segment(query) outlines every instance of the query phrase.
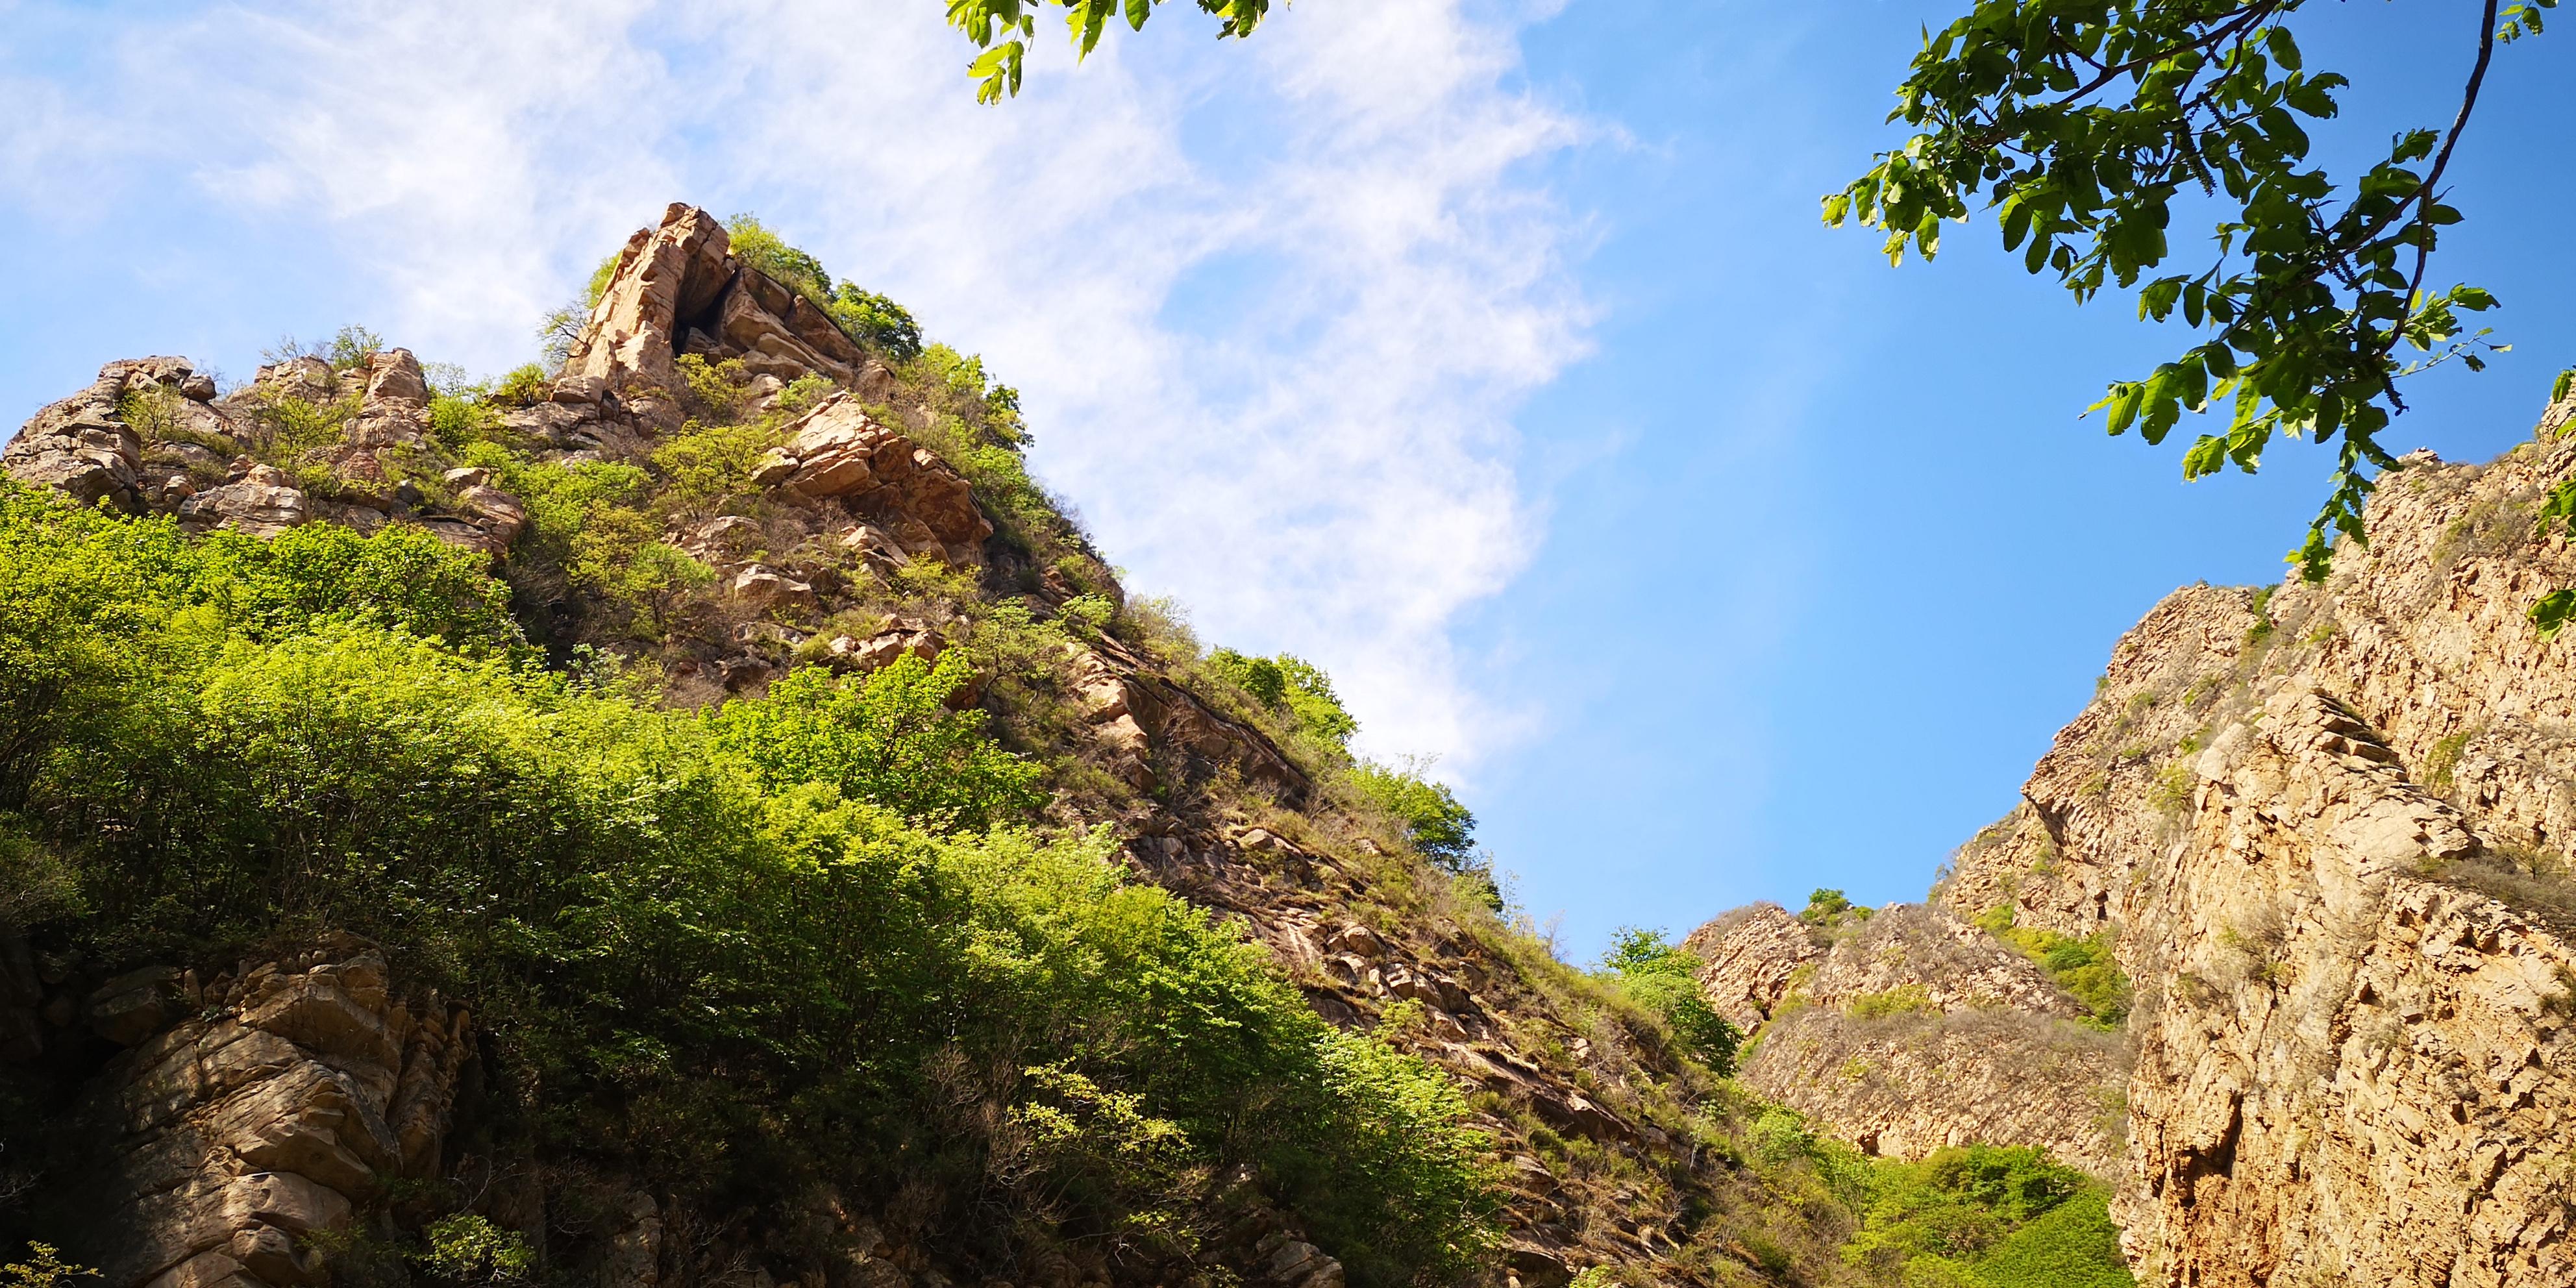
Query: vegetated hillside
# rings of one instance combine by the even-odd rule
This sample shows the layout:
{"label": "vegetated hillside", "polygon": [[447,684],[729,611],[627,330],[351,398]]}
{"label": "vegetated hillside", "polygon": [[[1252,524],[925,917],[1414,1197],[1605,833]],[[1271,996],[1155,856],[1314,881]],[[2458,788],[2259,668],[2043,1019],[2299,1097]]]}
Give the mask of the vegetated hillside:
{"label": "vegetated hillside", "polygon": [[[2093,701],[2040,761],[2016,810],[1962,847],[1926,909],[1905,912],[1977,941],[1906,981],[1903,1007],[1828,977],[1869,957],[1851,926],[1784,931],[1782,910],[1731,913],[1700,931],[1706,996],[1756,1027],[1743,1080],[1797,1105],[1842,1136],[1910,1155],[1962,1123],[1996,1141],[2058,1144],[2097,1085],[2120,1123],[2115,1212],[2140,1283],[2209,1286],[2348,1283],[2576,1284],[2576,1162],[2563,1129],[2576,1109],[2576,876],[2565,848],[2576,820],[2576,657],[2532,622],[2533,605],[2576,580],[2566,518],[2576,494],[2576,396],[2551,406],[2536,438],[2488,465],[2447,465],[2420,453],[2385,479],[2369,510],[2369,546],[2346,541],[2326,583],[2178,590],[2119,642]],[[2055,997],[1998,987],[1982,965],[2016,948],[2056,982]],[[2119,1030],[2098,1064],[2065,1059],[2078,1024]],[[1847,1086],[1817,1086],[1824,1061],[1850,1055]],[[1989,1035],[1982,1056],[1956,1043],[1962,1027]]]}
{"label": "vegetated hillside", "polygon": [[1697,958],[1640,934],[1594,972],[1561,965],[1498,892],[1456,798],[1410,771],[1353,761],[1353,720],[1314,667],[1201,647],[1169,605],[1131,601],[1068,512],[1028,476],[1013,392],[758,225],[678,205],[614,256],[557,333],[554,362],[475,385],[354,328],[320,351],[286,351],[234,390],[175,357],[110,363],[93,386],[39,412],[0,455],[0,874],[0,1252],[43,1240],[120,1288],[337,1284],[910,1285],[1609,1283],[1897,1283],[1900,1242],[2019,1239],[2030,1278],[2089,1237],[2078,1176],[2024,1151],[1971,1151],[1919,1168],[1867,1163],[1725,1078],[1736,1036],[1691,987]]}

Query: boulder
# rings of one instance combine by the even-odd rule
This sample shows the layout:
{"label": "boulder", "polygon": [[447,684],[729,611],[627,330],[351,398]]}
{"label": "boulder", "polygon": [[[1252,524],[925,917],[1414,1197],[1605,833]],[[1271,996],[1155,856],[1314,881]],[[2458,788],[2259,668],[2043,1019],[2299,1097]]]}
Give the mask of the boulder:
{"label": "boulder", "polygon": [[250,466],[239,480],[187,497],[177,508],[180,523],[196,533],[220,528],[267,539],[313,518],[311,499],[281,471],[266,465]]}
{"label": "boulder", "polygon": [[788,441],[761,461],[755,477],[808,502],[840,500],[883,521],[882,529],[910,558],[933,553],[956,567],[982,567],[984,543],[994,530],[975,503],[971,484],[943,459],[870,416],[857,400],[845,392],[834,394],[792,425]]}
{"label": "boulder", "polygon": [[0,472],[24,485],[60,490],[82,505],[105,503],[131,514],[146,508],[142,458],[145,444],[135,428],[127,424],[120,405],[126,394],[158,385],[178,389],[196,376],[187,360],[170,356],[108,362],[88,389],[42,408],[0,451]]}

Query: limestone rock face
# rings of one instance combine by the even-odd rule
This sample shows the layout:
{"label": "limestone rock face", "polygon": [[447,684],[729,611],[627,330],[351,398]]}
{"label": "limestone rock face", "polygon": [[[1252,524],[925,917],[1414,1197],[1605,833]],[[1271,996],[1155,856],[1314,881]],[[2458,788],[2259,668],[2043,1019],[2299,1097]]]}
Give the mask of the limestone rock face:
{"label": "limestone rock face", "polygon": [[677,358],[685,352],[715,361],[738,360],[752,373],[784,382],[815,374],[871,396],[884,390],[889,375],[827,315],[788,287],[737,261],[722,223],[704,209],[674,203],[656,228],[638,230],[621,253],[613,279],[576,340],[557,386],[578,403],[615,399],[638,417],[667,429],[679,425]]}
{"label": "limestone rock face", "polygon": [[1156,760],[1185,780],[1203,779],[1208,773],[1229,771],[1278,793],[1284,801],[1302,802],[1313,788],[1309,778],[1259,732],[1219,713],[1188,690],[1150,673],[1144,661],[1113,641],[1102,638],[1089,647],[1069,645],[1078,669],[1078,683],[1094,736],[1108,753],[1111,770],[1142,790],[1160,782]]}
{"label": "limestone rock face", "polygon": [[1816,942],[1808,926],[1778,904],[1764,902],[1731,911],[1697,929],[1685,940],[1684,947],[1708,963],[1698,976],[1702,994],[1714,1009],[1747,1034],[1757,1029],[1790,994],[1801,969],[1825,954],[1825,946]]}
{"label": "limestone rock face", "polygon": [[0,452],[0,472],[26,485],[58,489],[83,505],[105,502],[131,514],[144,510],[143,442],[122,416],[119,403],[128,393],[158,386],[180,387],[196,376],[186,359],[157,357],[107,363],[91,387],[41,409]]}
{"label": "limestone rock face", "polygon": [[563,368],[568,378],[601,380],[609,389],[632,393],[639,402],[666,403],[677,379],[673,366],[684,324],[707,311],[734,276],[729,237],[720,221],[703,210],[675,202],[658,228],[637,231],[620,254],[618,269]]}
{"label": "limestone rock face", "polygon": [[910,556],[934,552],[955,567],[982,567],[983,545],[994,529],[975,504],[971,485],[953,467],[906,436],[872,419],[852,396],[837,392],[796,422],[786,444],[763,460],[754,479],[809,500],[843,500],[857,512],[875,517]]}
{"label": "limestone rock face", "polygon": [[2257,593],[2201,587],[2178,591],[2121,641],[2096,699],[2044,757],[2019,809],[1964,849],[1938,896],[1964,914],[2010,903],[2019,922],[2074,933],[2115,929],[2119,962],[2137,982],[2136,1066],[2127,1086],[2130,1147],[2114,1211],[2143,1284],[2221,1288],[2298,1283],[2576,1284],[2576,1163],[2565,1130],[2576,1117],[2576,885],[2567,857],[2576,811],[2576,649],[2542,640],[2524,614],[2541,593],[2576,583],[2576,552],[2534,526],[2539,498],[2576,472],[2576,444],[2542,440],[2482,467],[2446,466],[2421,453],[2385,479],[2369,510],[2370,548],[2344,545],[2328,582]]}
{"label": "limestone rock face", "polygon": [[2127,1041],[2081,1023],[2081,1008],[2034,963],[1942,908],[1893,904],[1863,919],[1852,913],[1830,927],[1811,927],[1775,904],[1758,904],[1710,922],[1685,942],[1709,963],[1701,975],[1703,995],[1753,1038],[1739,1075],[1746,1085],[1776,1102],[1798,1110],[1871,1153],[1914,1159],[1948,1146],[1976,1143],[2041,1146],[2066,1163],[2107,1178],[2117,1176],[2122,1156],[2113,1109],[2130,1064]]}
{"label": "limestone rock face", "polygon": [[431,995],[399,1001],[392,993],[382,957],[352,941],[295,962],[265,964],[192,993],[189,982],[154,980],[188,1015],[164,1027],[137,1024],[112,1035],[133,1042],[94,1087],[82,1111],[100,1147],[85,1183],[95,1189],[95,1225],[81,1235],[110,1288],[181,1288],[185,1285],[263,1288],[326,1283],[328,1272],[308,1234],[346,1228],[381,1203],[387,1179],[436,1177],[459,1074],[472,1051],[468,1016]]}

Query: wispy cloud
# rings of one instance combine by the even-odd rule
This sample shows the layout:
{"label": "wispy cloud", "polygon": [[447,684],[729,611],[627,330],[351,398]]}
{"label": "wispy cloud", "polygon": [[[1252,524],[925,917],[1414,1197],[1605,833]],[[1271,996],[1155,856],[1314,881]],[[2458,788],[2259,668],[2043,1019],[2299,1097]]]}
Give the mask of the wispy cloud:
{"label": "wispy cloud", "polygon": [[1041,466],[1145,590],[1177,595],[1212,639],[1304,653],[1334,670],[1380,749],[1443,751],[1468,771],[1518,716],[1514,700],[1462,684],[1447,634],[1462,609],[1499,590],[1532,555],[1541,523],[1514,470],[1513,410],[1582,350],[1587,315],[1566,271],[1578,226],[1529,171],[1585,137],[1585,124],[1516,90],[1515,32],[1450,0],[1304,0],[1246,44],[1215,47],[1179,6],[1140,39],[1113,40],[1077,72],[1063,49],[1044,49],[1026,96],[997,110],[974,106],[961,71],[965,51],[924,0],[767,0],[721,7],[608,0],[513,3],[222,6],[119,27],[115,93],[88,79],[26,80],[45,126],[0,126],[0,159],[20,192],[103,193],[148,173],[189,175],[187,201],[309,228],[319,254],[380,285],[380,328],[419,348],[495,369],[521,358],[535,318],[569,292],[588,262],[673,198],[762,214],[837,270],[892,294],[1027,395]]}

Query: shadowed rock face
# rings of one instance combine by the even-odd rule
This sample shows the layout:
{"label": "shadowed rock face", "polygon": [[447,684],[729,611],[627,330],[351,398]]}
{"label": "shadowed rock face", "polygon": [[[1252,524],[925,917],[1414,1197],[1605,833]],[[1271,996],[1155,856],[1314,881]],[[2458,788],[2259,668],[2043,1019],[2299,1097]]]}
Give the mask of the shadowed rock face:
{"label": "shadowed rock face", "polygon": [[94,1083],[80,1114],[95,1149],[77,1182],[90,1190],[95,1218],[80,1238],[112,1288],[259,1288],[327,1282],[313,1233],[354,1229],[383,1207],[390,1181],[437,1178],[459,1075],[472,1050],[467,1014],[431,995],[397,999],[381,956],[350,940],[291,962],[268,962],[201,988],[190,978],[150,971],[112,982],[91,1005],[93,1029],[131,1044]]}

